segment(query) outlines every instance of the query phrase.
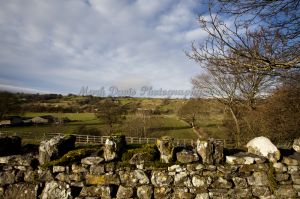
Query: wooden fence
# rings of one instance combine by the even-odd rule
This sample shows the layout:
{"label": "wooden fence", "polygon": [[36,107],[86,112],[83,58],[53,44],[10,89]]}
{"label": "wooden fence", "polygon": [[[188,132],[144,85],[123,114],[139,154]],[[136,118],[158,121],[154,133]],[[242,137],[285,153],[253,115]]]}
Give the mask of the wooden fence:
{"label": "wooden fence", "polygon": [[[0,137],[3,136],[18,136],[24,139],[39,141],[53,137],[59,135],[63,135],[65,134],[53,133],[42,133],[38,134],[29,132],[21,132],[23,133],[16,132],[0,131]],[[105,136],[85,135],[75,134],[71,134],[69,135],[74,135],[76,138],[76,143],[81,144],[104,144],[107,138],[111,137],[109,136]],[[125,137],[127,143],[130,144],[145,144],[156,143],[157,138],[153,138],[135,137]],[[176,146],[196,145],[196,140],[190,139],[174,139],[174,142]]]}
{"label": "wooden fence", "polygon": [[[53,133],[38,133],[40,134],[29,132],[16,132],[0,131],[0,137],[3,136],[18,136],[26,140],[33,140],[36,142],[38,142],[42,140],[49,139],[55,136],[59,135],[63,135],[65,134]],[[79,144],[104,144],[107,138],[111,137],[109,136],[105,136],[85,135],[75,134],[71,134],[69,135],[74,135],[76,138],[76,143]],[[157,138],[153,138],[133,137],[126,137],[126,142],[129,144],[145,144],[156,143]],[[174,142],[176,146],[195,146],[197,141],[196,139],[174,139]],[[278,143],[274,143],[277,147],[284,148],[291,148],[292,144],[292,140],[285,140],[284,142]],[[234,148],[235,144],[234,140],[222,140],[225,148]],[[246,139],[241,141],[243,145],[247,143]]]}

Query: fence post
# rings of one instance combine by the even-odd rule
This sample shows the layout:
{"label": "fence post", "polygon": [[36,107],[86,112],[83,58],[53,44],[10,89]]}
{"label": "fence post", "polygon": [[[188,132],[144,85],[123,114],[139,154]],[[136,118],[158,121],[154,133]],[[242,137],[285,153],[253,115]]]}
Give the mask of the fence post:
{"label": "fence post", "polygon": [[86,139],[86,143],[89,143],[89,136],[87,134]]}
{"label": "fence post", "polygon": [[149,138],[147,138],[146,141],[147,145],[149,142]]}
{"label": "fence post", "polygon": [[131,144],[133,144],[133,137],[131,137]]}
{"label": "fence post", "polygon": [[139,144],[141,144],[141,138],[139,136]]}

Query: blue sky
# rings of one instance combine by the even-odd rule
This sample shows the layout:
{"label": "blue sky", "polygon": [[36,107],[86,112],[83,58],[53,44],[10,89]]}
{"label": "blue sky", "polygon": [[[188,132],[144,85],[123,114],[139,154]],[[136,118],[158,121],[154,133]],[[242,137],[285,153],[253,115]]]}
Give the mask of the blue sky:
{"label": "blue sky", "polygon": [[91,89],[107,88],[111,86],[115,86],[121,89],[138,88],[145,86],[151,86],[158,89],[191,89],[190,78],[200,72],[200,67],[184,55],[184,50],[189,50],[192,41],[200,41],[205,37],[205,33],[200,29],[196,19],[203,5],[200,0],[66,0],[0,0],[0,66],[1,70],[0,77],[0,89],[30,92],[79,93],[81,86],[87,86]]}

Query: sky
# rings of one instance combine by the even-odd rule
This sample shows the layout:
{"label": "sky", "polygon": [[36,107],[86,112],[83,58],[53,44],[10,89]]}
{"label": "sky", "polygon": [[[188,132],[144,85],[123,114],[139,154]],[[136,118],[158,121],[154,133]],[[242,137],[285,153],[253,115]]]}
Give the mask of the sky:
{"label": "sky", "polygon": [[156,89],[190,90],[192,86],[189,80],[201,71],[200,67],[186,56],[184,52],[190,50],[191,42],[203,40],[206,35],[200,28],[196,18],[204,5],[198,0],[66,0],[0,0],[0,89],[20,92],[78,94],[83,86],[93,90],[104,88],[108,89],[112,87],[125,91],[131,88],[138,89],[145,87]]}

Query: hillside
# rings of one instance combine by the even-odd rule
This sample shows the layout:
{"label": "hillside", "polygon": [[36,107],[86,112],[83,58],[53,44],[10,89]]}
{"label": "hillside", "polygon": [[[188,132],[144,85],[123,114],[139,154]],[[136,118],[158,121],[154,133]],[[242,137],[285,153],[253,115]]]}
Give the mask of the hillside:
{"label": "hillside", "polygon": [[[190,125],[187,120],[179,114],[179,110],[184,109],[184,105],[191,102],[186,99],[167,99],[145,98],[136,98],[122,97],[117,99],[122,106],[126,107],[127,112],[122,121],[114,126],[114,133],[120,133],[128,136],[143,137],[158,137],[166,135],[181,139],[193,139],[197,138],[199,133],[206,136],[211,136],[217,138],[226,138],[226,134],[222,125],[225,115],[223,107],[219,105],[216,101],[207,99],[208,100],[194,101],[202,106],[204,111],[198,111],[194,130]],[[8,115],[18,115],[25,118],[31,118],[39,116],[50,115],[61,121],[64,117],[71,121],[64,123],[58,122],[49,124],[9,127],[5,126],[1,126],[1,132],[28,132],[37,136],[43,133],[89,134],[94,135],[105,135],[109,134],[105,122],[95,116],[95,112],[99,111],[103,108],[100,104],[106,100],[106,98],[95,97],[91,96],[80,96],[70,95],[66,96],[51,94],[53,95],[40,95],[14,94],[20,107],[19,112],[12,112]]]}

